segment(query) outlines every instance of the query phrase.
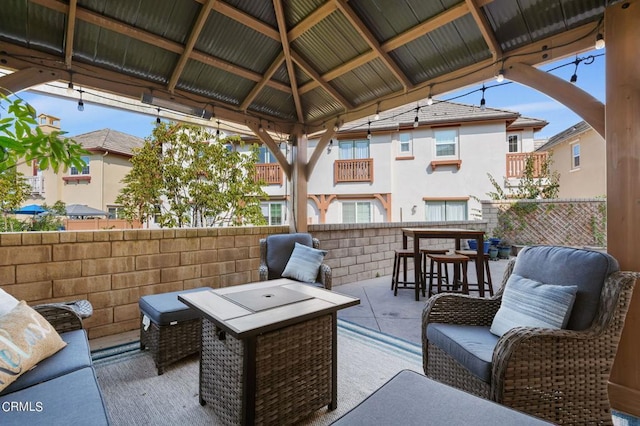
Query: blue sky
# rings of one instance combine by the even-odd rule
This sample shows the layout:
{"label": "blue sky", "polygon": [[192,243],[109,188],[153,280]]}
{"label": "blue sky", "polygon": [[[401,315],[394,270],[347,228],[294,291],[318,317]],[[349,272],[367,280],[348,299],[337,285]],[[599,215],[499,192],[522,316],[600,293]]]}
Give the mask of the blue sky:
{"label": "blue sky", "polygon": [[[155,115],[146,115],[85,102],[85,109],[81,112],[77,110],[77,102],[30,92],[24,92],[19,95],[36,108],[36,112],[54,115],[61,119],[61,128],[73,136],[105,128],[112,129],[144,138],[150,135],[156,120]],[[487,106],[519,112],[524,116],[546,120],[549,124],[541,131],[536,134],[536,138],[548,138],[566,129],[579,122],[581,118],[560,103],[541,93],[522,85],[515,83],[494,87],[496,81],[488,81],[485,96]],[[602,102],[605,102],[605,56],[597,56],[593,62],[587,65],[584,60],[579,66],[577,85]],[[574,64],[555,70],[551,74],[564,79],[569,80],[574,71]],[[457,102],[471,104],[480,104],[481,92],[476,92],[454,100]],[[436,98],[447,99],[481,88],[479,84]],[[544,71],[559,65],[572,62],[574,58],[565,59],[542,67]],[[603,55],[605,50],[588,52],[578,56],[582,58],[589,56]]]}

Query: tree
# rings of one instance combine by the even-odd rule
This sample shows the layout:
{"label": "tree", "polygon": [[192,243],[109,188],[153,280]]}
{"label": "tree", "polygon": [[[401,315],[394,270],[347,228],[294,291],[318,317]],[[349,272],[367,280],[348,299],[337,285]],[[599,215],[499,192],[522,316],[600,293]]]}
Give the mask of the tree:
{"label": "tree", "polygon": [[81,156],[88,154],[81,145],[68,138],[62,136],[67,132],[54,131],[46,135],[37,125],[35,109],[18,97],[12,100],[4,94],[0,87],[0,108],[9,112],[8,116],[0,119],[0,172],[16,166],[20,160],[24,160],[29,164],[35,162],[42,171],[50,167],[56,172],[62,167],[66,170],[70,165],[81,169],[84,165]]}
{"label": "tree", "polygon": [[153,131],[152,138],[145,147],[132,158],[134,167],[123,181],[125,185],[119,197],[119,201],[133,217],[137,206],[144,205],[148,214],[152,214],[160,199],[166,202],[159,216],[161,227],[190,227],[266,224],[260,208],[260,199],[266,196],[261,186],[255,179],[258,148],[254,145],[248,153],[240,153],[228,147],[243,143],[238,137],[219,138],[207,130],[198,126],[176,123],[161,123]]}
{"label": "tree", "polygon": [[30,195],[31,187],[27,182],[23,174],[17,171],[15,167],[4,169],[0,169],[0,207],[2,210],[4,221],[4,225],[3,230],[8,231],[21,230],[21,228],[13,229],[17,223],[9,220],[8,215],[11,214],[21,206],[26,198]]}
{"label": "tree", "polygon": [[51,207],[46,204],[41,205],[47,212],[37,215],[32,222],[32,223],[28,230],[33,231],[53,231],[61,229],[63,224],[61,217],[66,216],[66,204],[61,201],[56,201]]}
{"label": "tree", "polygon": [[550,170],[553,163],[552,156],[548,155],[541,165],[538,173],[536,173],[536,163],[534,155],[527,155],[525,161],[525,165],[522,176],[519,180],[518,185],[514,187],[508,187],[506,176],[504,179],[504,186],[510,190],[505,191],[491,174],[487,173],[489,179],[495,191],[486,194],[493,200],[520,199],[550,199],[557,198],[559,191],[559,182],[560,174],[556,171]]}

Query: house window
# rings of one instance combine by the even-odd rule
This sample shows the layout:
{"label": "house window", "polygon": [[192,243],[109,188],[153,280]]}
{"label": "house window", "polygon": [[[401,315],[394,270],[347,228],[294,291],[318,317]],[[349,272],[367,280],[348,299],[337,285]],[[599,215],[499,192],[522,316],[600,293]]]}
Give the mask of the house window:
{"label": "house window", "polygon": [[518,135],[509,135],[508,138],[508,152],[510,153],[514,153],[519,152],[518,145]]}
{"label": "house window", "polygon": [[85,164],[83,168],[79,171],[75,166],[71,166],[70,171],[70,175],[89,175],[90,173],[90,166],[89,168],[90,161],[88,156],[82,156],[81,159],[84,164]]}
{"label": "house window", "polygon": [[577,143],[572,145],[572,169],[578,169],[580,165],[580,145],[581,144]]}
{"label": "house window", "polygon": [[262,203],[261,205],[262,213],[266,220],[268,225],[284,225],[284,203]]}
{"label": "house window", "polygon": [[260,148],[259,146],[258,162],[259,164],[263,164],[276,163],[277,161],[275,157],[267,147],[263,146],[261,146]]}
{"label": "house window", "polygon": [[109,216],[107,217],[110,219],[120,219],[124,218],[123,214],[123,210],[124,210],[122,206],[109,206],[108,209]]}
{"label": "house window", "polygon": [[453,129],[447,130],[434,130],[435,146],[436,151],[435,156],[437,157],[456,156],[457,152],[457,148],[458,138],[457,130]]}
{"label": "house window", "polygon": [[433,201],[425,201],[426,221],[467,221],[467,200],[435,200]]}
{"label": "house window", "polygon": [[401,155],[409,155],[412,151],[412,134],[410,133],[400,133],[399,136],[399,150]]}
{"label": "house window", "polygon": [[346,202],[342,204],[342,223],[371,223],[371,202]]}
{"label": "house window", "polygon": [[369,151],[369,140],[355,140],[353,141],[339,141],[339,156],[341,160],[359,159],[363,159],[370,158]]}

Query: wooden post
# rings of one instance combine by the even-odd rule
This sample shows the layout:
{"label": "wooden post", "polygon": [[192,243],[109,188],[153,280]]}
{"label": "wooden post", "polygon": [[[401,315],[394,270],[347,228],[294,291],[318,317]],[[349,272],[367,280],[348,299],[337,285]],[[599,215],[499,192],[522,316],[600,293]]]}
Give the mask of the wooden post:
{"label": "wooden post", "polygon": [[294,192],[293,202],[294,216],[294,221],[292,224],[296,232],[307,232],[308,228],[307,219],[308,178],[307,177],[307,156],[308,140],[305,134],[301,132],[295,135],[296,139],[296,143],[294,147],[293,170],[293,180],[292,184]]}
{"label": "wooden post", "polygon": [[[618,259],[621,269],[640,272],[640,138],[640,51],[638,45],[640,37],[640,0],[618,2],[605,10],[606,70],[606,148],[607,182],[607,240],[608,252]],[[614,408],[640,417],[640,292],[637,282],[610,379],[609,391],[610,401]]]}

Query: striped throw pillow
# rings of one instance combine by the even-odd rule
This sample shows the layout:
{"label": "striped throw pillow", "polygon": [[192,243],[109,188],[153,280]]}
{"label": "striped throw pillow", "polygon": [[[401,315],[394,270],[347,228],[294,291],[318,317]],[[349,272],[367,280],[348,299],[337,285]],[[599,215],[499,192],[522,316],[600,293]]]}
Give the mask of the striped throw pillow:
{"label": "striped throw pillow", "polygon": [[318,274],[319,268],[327,251],[315,249],[296,242],[291,256],[281,276],[304,282],[315,283]]}
{"label": "striped throw pillow", "polygon": [[493,320],[490,331],[497,336],[501,336],[512,328],[520,326],[538,327],[556,329],[564,328],[567,324],[576,295],[577,286],[569,286],[545,284],[537,281],[525,278],[516,274],[512,274],[506,283],[501,305]]}

